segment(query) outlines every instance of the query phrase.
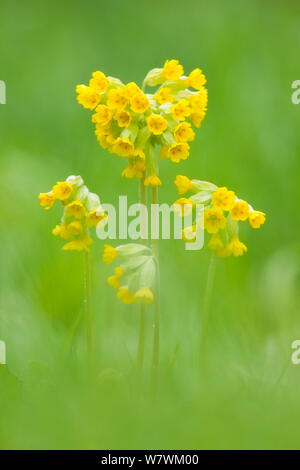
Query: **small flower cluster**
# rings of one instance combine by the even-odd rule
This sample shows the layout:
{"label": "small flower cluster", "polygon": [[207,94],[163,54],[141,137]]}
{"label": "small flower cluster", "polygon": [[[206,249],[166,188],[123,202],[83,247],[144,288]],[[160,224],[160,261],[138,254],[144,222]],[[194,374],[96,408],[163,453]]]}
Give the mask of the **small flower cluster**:
{"label": "small flower cluster", "polygon": [[69,241],[61,248],[64,250],[89,251],[89,246],[94,242],[89,235],[89,228],[96,226],[107,217],[101,206],[99,197],[95,194],[90,192],[80,176],[69,176],[65,182],[58,182],[53,186],[52,191],[45,193],[40,193],[38,197],[41,206],[48,210],[53,206],[56,201],[60,201],[64,208],[62,219],[60,224],[55,227],[52,232],[54,236],[59,236],[63,239]]}
{"label": "small flower cluster", "polygon": [[156,265],[150,248],[139,244],[126,244],[115,248],[109,245],[104,245],[103,260],[106,264],[110,264],[117,259],[121,262],[114,270],[114,274],[107,279],[108,283],[117,291],[117,297],[125,304],[131,304],[137,302],[147,305],[152,303],[154,298],[152,290],[156,273]]}
{"label": "small flower cluster", "polygon": [[[224,257],[232,255],[236,256],[240,256],[247,252],[247,247],[239,239],[239,222],[248,220],[252,228],[257,229],[265,222],[266,218],[264,213],[253,209],[251,205],[247,202],[238,198],[233,191],[229,190],[225,187],[218,187],[211,183],[205,181],[195,180],[191,180],[185,176],[181,175],[177,175],[175,182],[180,196],[189,191],[194,193],[190,198],[182,197],[175,202],[178,206],[191,211],[194,206],[198,203],[204,205],[204,228],[208,233],[212,235],[207,246],[219,256]],[[197,220],[194,226],[186,228],[187,232],[194,232],[197,227]],[[189,234],[189,240],[192,239]]]}
{"label": "small flower cluster", "polygon": [[[206,114],[207,102],[206,78],[200,69],[193,70],[188,76],[184,75],[183,67],[175,60],[167,60],[162,68],[157,68],[150,71],[145,78],[142,90],[134,81],[125,85],[118,79],[111,77],[106,77],[104,73],[99,71],[93,73],[88,86],[78,85],[76,89],[78,95],[77,100],[82,106],[95,112],[92,116],[92,122],[96,125],[95,133],[100,145],[120,157],[127,157],[129,164],[123,171],[122,175],[128,178],[144,178],[147,171],[144,186],[157,186],[161,184],[158,174],[158,167],[155,146],[161,147],[160,157],[169,159],[174,162],[187,159],[190,150],[189,143],[195,136],[191,123],[199,128]],[[158,87],[154,93],[144,93],[145,86]]]}

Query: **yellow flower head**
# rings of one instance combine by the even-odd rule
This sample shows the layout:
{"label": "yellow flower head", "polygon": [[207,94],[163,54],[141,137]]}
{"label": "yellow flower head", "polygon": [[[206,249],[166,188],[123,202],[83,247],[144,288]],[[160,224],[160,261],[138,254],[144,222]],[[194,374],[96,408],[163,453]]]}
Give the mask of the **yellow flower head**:
{"label": "yellow flower head", "polygon": [[130,105],[133,112],[138,113],[140,114],[145,112],[150,106],[149,100],[148,99],[146,95],[142,92],[137,92],[131,97],[130,101]]}
{"label": "yellow flower head", "polygon": [[117,120],[119,127],[127,127],[130,125],[131,121],[131,115],[127,111],[123,110],[116,114],[115,119]]}
{"label": "yellow flower head", "polygon": [[80,235],[83,231],[83,227],[81,222],[79,221],[74,221],[70,223],[67,228],[70,234],[71,233],[73,235]]}
{"label": "yellow flower head", "polygon": [[160,186],[162,183],[159,177],[154,173],[149,175],[145,178],[144,185],[147,186]]}
{"label": "yellow flower head", "polygon": [[193,188],[193,184],[191,180],[185,176],[181,175],[177,175],[175,179],[174,183],[177,187],[178,193],[180,195],[184,194]]}
{"label": "yellow flower head", "polygon": [[130,82],[124,87],[123,92],[124,96],[129,100],[137,93],[141,92],[140,88],[138,86],[135,82]]}
{"label": "yellow flower head", "polygon": [[131,304],[135,302],[136,302],[135,294],[129,290],[127,286],[121,286],[119,290],[117,295],[118,299],[121,299],[124,304]]}
{"label": "yellow flower head", "polygon": [[104,130],[101,128],[96,128],[95,134],[96,134],[99,144],[104,148],[109,148],[114,143],[115,139],[115,137],[113,133],[109,131],[105,130]]}
{"label": "yellow flower head", "polygon": [[220,187],[213,193],[212,198],[213,207],[228,211],[231,209],[236,198],[235,194],[233,191],[229,191],[226,187]]}
{"label": "yellow flower head", "polygon": [[97,225],[102,219],[106,217],[103,210],[101,209],[93,209],[87,214],[86,219],[86,223],[88,227],[97,226]]}
{"label": "yellow flower head", "polygon": [[109,264],[113,262],[117,256],[118,252],[115,248],[109,245],[104,245],[104,251],[102,256],[103,260],[106,264]]}
{"label": "yellow flower head", "polygon": [[76,91],[78,95],[77,98],[78,101],[84,108],[93,110],[100,102],[101,100],[101,96],[93,89],[89,87],[83,85],[79,85],[76,87]]}
{"label": "yellow flower head", "polygon": [[196,68],[191,72],[186,80],[186,83],[188,87],[191,87],[198,90],[201,90],[203,86],[204,86],[206,82],[206,78],[202,71],[198,68]]}
{"label": "yellow flower head", "polygon": [[191,124],[186,122],[182,122],[176,126],[174,133],[174,136],[177,142],[184,142],[193,141],[195,137],[195,134],[191,127]]}
{"label": "yellow flower head", "polygon": [[201,113],[205,111],[207,106],[208,98],[208,94],[206,89],[204,89],[197,93],[195,94],[190,97],[188,101],[193,113]]}
{"label": "yellow flower head", "polygon": [[85,214],[85,208],[81,201],[77,200],[75,200],[67,205],[66,210],[66,212],[68,216],[72,216],[77,219],[81,219]]}
{"label": "yellow flower head", "polygon": [[168,80],[173,81],[175,81],[179,79],[184,72],[183,67],[180,65],[178,60],[166,60],[162,72],[163,77]]}
{"label": "yellow flower head", "polygon": [[108,125],[111,121],[113,116],[113,111],[108,106],[101,104],[96,108],[96,112],[92,117],[92,122],[95,123],[99,124],[100,126],[104,126]]}
{"label": "yellow flower head", "polygon": [[110,108],[118,110],[122,110],[126,105],[128,102],[128,100],[124,93],[123,89],[117,88],[119,89],[111,89],[108,93],[108,99],[107,104]]}
{"label": "yellow flower head", "polygon": [[227,222],[222,210],[218,209],[207,209],[204,213],[204,226],[208,233],[212,234],[217,233],[220,229],[224,229],[226,225]]}
{"label": "yellow flower head", "polygon": [[92,243],[93,245],[93,241],[89,236],[85,236],[84,238],[73,240],[65,244],[62,249],[66,251],[82,251],[89,252],[89,247]]}
{"label": "yellow flower head", "polygon": [[153,303],[153,294],[151,290],[147,287],[141,287],[135,294],[135,300],[140,302],[145,305],[149,305],[149,304]]}
{"label": "yellow flower head", "polygon": [[167,158],[172,159],[170,160],[176,163],[177,163],[181,160],[183,160],[187,159],[189,155],[189,151],[190,147],[187,143],[173,143],[168,150],[167,154]]}
{"label": "yellow flower head", "polygon": [[228,249],[230,253],[237,257],[237,256],[241,256],[248,251],[246,245],[241,242],[240,241],[237,237],[234,237],[230,242],[228,245]]}
{"label": "yellow flower head", "polygon": [[147,119],[147,124],[150,131],[155,135],[159,135],[161,134],[167,129],[168,123],[166,119],[159,115],[153,114],[151,114]]}
{"label": "yellow flower head", "polygon": [[92,78],[89,83],[90,88],[94,90],[98,93],[101,93],[106,91],[109,85],[109,81],[105,74],[99,71],[97,71],[92,74]]}
{"label": "yellow flower head", "polygon": [[61,201],[66,201],[70,196],[73,190],[73,185],[67,182],[58,182],[57,184],[53,186],[53,193],[56,199],[60,200]]}
{"label": "yellow flower head", "polygon": [[56,225],[56,227],[52,230],[52,234],[55,236],[59,236],[63,239],[68,239],[70,235],[68,229],[67,225],[63,224],[61,225]]}
{"label": "yellow flower head", "polygon": [[44,207],[45,210],[49,210],[54,204],[56,200],[55,196],[52,191],[47,193],[40,193],[38,197],[40,204],[41,207]]}
{"label": "yellow flower head", "polygon": [[155,101],[160,104],[170,103],[174,101],[174,97],[171,92],[170,88],[166,87],[159,89],[155,95]]}
{"label": "yellow flower head", "polygon": [[265,213],[258,211],[250,211],[249,214],[249,222],[253,229],[254,228],[258,228],[265,223],[266,217]]}
{"label": "yellow flower head", "polygon": [[233,220],[240,221],[238,220],[244,221],[248,218],[249,212],[249,206],[247,202],[245,201],[236,201],[233,205],[230,211],[230,215]]}
{"label": "yellow flower head", "polygon": [[189,101],[185,99],[183,99],[179,101],[171,107],[171,112],[173,116],[177,119],[181,121],[183,120],[191,114],[191,110],[189,106]]}
{"label": "yellow flower head", "polygon": [[202,112],[198,113],[192,113],[191,115],[191,119],[196,128],[200,128],[201,125],[203,120],[205,117],[205,112]]}
{"label": "yellow flower head", "polygon": [[134,151],[134,147],[132,143],[128,138],[124,138],[118,137],[113,144],[112,148],[112,152],[117,154],[118,156],[123,157],[128,157],[132,155]]}
{"label": "yellow flower head", "polygon": [[174,210],[178,212],[182,216],[186,216],[190,214],[191,213],[194,206],[194,202],[190,199],[188,198],[180,198],[174,202]]}

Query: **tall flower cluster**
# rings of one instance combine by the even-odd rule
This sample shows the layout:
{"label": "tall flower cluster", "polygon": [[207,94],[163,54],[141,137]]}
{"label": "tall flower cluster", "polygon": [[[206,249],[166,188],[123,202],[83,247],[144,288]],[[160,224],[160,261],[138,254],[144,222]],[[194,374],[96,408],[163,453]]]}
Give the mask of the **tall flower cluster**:
{"label": "tall flower cluster", "polygon": [[114,268],[114,274],[107,279],[108,283],[117,291],[117,297],[125,304],[131,304],[137,302],[147,305],[152,303],[154,298],[152,288],[155,281],[156,269],[155,261],[150,248],[139,244],[126,244],[115,248],[109,245],[105,245],[103,255],[103,261],[107,264],[113,263],[116,259],[119,261],[118,266]]}
{"label": "tall flower cluster", "polygon": [[102,208],[99,197],[95,194],[90,192],[84,184],[83,179],[79,176],[70,176],[65,181],[56,183],[50,192],[44,193],[40,193],[38,197],[41,205],[44,209],[48,210],[54,205],[56,201],[60,201],[63,207],[63,213],[61,221],[52,231],[53,235],[58,236],[67,242],[62,246],[62,250],[89,251],[89,246],[94,242],[89,235],[89,229],[94,226],[97,226],[101,221],[107,217]]}
{"label": "tall flower cluster", "polygon": [[[156,152],[156,147],[160,147],[160,157],[176,162],[187,159],[190,151],[189,143],[196,137],[191,124],[199,128],[207,111],[207,91],[205,87],[206,80],[205,76],[199,68],[194,70],[186,77],[183,68],[177,60],[167,60],[162,68],[155,68],[148,73],[143,83],[142,89],[133,81],[125,85],[118,79],[106,76],[103,72],[97,71],[93,73],[88,86],[78,85],[76,89],[78,102],[84,107],[93,111],[92,121],[95,125],[95,133],[100,145],[111,153],[128,159],[128,166],[123,170],[122,175],[128,178],[145,178],[144,186],[157,186],[161,184],[158,174],[158,166]],[[154,93],[147,93],[143,91],[146,86],[155,87]]]}
{"label": "tall flower cluster", "polygon": [[[175,182],[180,196],[190,191],[194,194],[188,198],[184,197],[177,200],[176,204],[180,207],[191,209],[197,204],[204,204],[204,228],[211,236],[207,246],[219,256],[226,257],[231,255],[240,256],[247,252],[247,246],[239,240],[239,222],[248,221],[252,228],[257,229],[265,222],[266,218],[264,213],[256,210],[247,202],[238,198],[234,192],[224,187],[218,187],[211,183],[205,181],[195,180],[191,180],[185,176],[181,175],[177,175]],[[187,227],[187,232],[192,232],[196,230],[197,226],[200,222],[196,220],[192,227]]]}

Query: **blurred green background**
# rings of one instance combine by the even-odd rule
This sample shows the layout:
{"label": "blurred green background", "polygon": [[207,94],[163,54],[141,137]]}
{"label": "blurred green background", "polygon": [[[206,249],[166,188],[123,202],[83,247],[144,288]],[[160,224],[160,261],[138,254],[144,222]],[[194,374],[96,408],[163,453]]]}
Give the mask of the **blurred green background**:
{"label": "blurred green background", "polygon": [[[300,4],[294,0],[210,1],[151,0],[71,1],[1,0],[0,28],[1,78],[7,85],[7,105],[0,105],[1,234],[0,338],[6,342],[8,367],[0,367],[0,448],[190,449],[217,448],[300,448],[298,438],[300,366],[291,365],[291,342],[300,338],[299,200],[300,106],[291,104],[292,82],[300,78]],[[267,222],[259,232],[242,223],[241,238],[248,246],[248,254],[242,258],[217,260],[207,341],[207,374],[200,373],[199,351],[204,299],[210,254],[206,248],[198,252],[186,252],[181,241],[161,241],[161,347],[159,391],[155,402],[148,402],[153,312],[148,310],[146,354],[142,391],[138,394],[134,378],[138,323],[138,306],[122,306],[105,280],[112,270],[101,261],[103,243],[97,240],[92,248],[93,316],[96,342],[97,384],[88,385],[85,378],[86,360],[83,314],[83,292],[82,255],[61,251],[61,242],[50,234],[62,214],[57,206],[49,213],[39,207],[37,195],[71,174],[81,174],[90,190],[99,194],[103,202],[117,203],[119,194],[127,194],[133,203],[137,197],[137,182],[120,177],[124,162],[99,147],[90,122],[90,113],[76,103],[75,85],[86,82],[96,69],[125,81],[141,82],[149,69],[161,66],[167,58],[178,58],[187,73],[197,66],[204,70],[208,81],[209,103],[207,116],[193,144],[189,160],[178,165],[162,160],[160,200],[171,203],[176,197],[174,178],[178,173],[228,186],[258,209],[267,213]]]}

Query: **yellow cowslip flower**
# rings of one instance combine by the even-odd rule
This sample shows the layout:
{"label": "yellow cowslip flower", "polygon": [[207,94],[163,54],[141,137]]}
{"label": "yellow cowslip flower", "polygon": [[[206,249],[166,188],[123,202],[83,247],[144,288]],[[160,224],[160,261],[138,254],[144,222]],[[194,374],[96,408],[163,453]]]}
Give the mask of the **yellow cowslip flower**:
{"label": "yellow cowslip flower", "polygon": [[103,221],[103,218],[106,218],[106,213],[105,215],[103,209],[93,209],[87,214],[86,219],[86,223],[89,228],[93,226],[95,226],[95,228],[102,219]]}
{"label": "yellow cowslip flower", "polygon": [[141,92],[141,91],[138,85],[134,82],[129,82],[123,89],[123,94],[129,101],[136,93]]}
{"label": "yellow cowslip flower", "polygon": [[145,305],[148,305],[152,303],[154,299],[152,291],[148,288],[150,287],[144,286],[146,287],[141,287],[135,294],[135,300],[140,302]]}
{"label": "yellow cowslip flower", "polygon": [[216,233],[212,235],[207,245],[210,250],[217,252],[220,250],[224,249],[224,244],[221,239],[218,233]]}
{"label": "yellow cowslip flower", "polygon": [[103,72],[97,71],[92,74],[92,78],[89,83],[90,88],[94,90],[98,93],[101,93],[106,91],[109,85],[109,80],[105,75]]}
{"label": "yellow cowslip flower", "polygon": [[110,276],[107,280],[108,284],[111,286],[116,290],[118,290],[120,287],[121,282],[121,278],[123,274],[123,268],[121,267],[116,267],[114,270],[114,275]]}
{"label": "yellow cowslip flower", "polygon": [[66,251],[81,251],[90,252],[89,247],[92,243],[93,245],[93,241],[87,234],[84,238],[78,239],[73,240],[65,244],[62,249]]}
{"label": "yellow cowslip flower", "polygon": [[178,60],[166,60],[162,72],[162,76],[166,79],[172,81],[176,81],[183,75],[184,71],[182,65],[180,65]]}
{"label": "yellow cowslip flower", "polygon": [[96,113],[92,115],[92,122],[95,123],[99,124],[101,126],[107,126],[111,122],[113,115],[113,111],[108,106],[101,104],[95,109]]}
{"label": "yellow cowslip flower", "polygon": [[160,186],[162,183],[159,177],[154,173],[153,173],[149,175],[145,178],[144,185],[147,186]]}
{"label": "yellow cowslip flower", "polygon": [[69,224],[68,224],[67,228],[68,232],[72,234],[73,235],[80,235],[83,231],[83,227],[81,222],[79,221],[74,221]]}
{"label": "yellow cowslip flower", "polygon": [[68,239],[70,235],[68,230],[68,226],[66,224],[62,224],[60,225],[56,225],[56,227],[52,230],[52,234],[55,236],[59,236],[63,239]]}
{"label": "yellow cowslip flower", "polygon": [[131,304],[137,301],[134,293],[129,290],[127,286],[121,286],[119,289],[117,296],[118,299],[121,299],[124,304]]}
{"label": "yellow cowslip flower", "polygon": [[72,216],[77,219],[81,219],[85,214],[86,209],[85,208],[82,202],[78,200],[75,200],[67,205],[66,208],[66,212],[67,216]]}
{"label": "yellow cowslip flower", "polygon": [[181,175],[177,175],[175,179],[174,183],[177,187],[178,193],[180,195],[184,194],[193,188],[193,184],[191,180],[185,176]]}
{"label": "yellow cowslip flower", "polygon": [[208,100],[208,94],[207,89],[203,89],[198,93],[191,95],[188,100],[193,113],[201,113],[206,111]]}
{"label": "yellow cowslip flower", "polygon": [[202,71],[198,68],[196,68],[190,73],[186,80],[186,83],[188,87],[191,87],[198,90],[201,90],[203,86],[204,86],[206,82],[206,78]]}
{"label": "yellow cowslip flower", "polygon": [[128,101],[128,100],[124,93],[123,89],[119,89],[112,88],[108,93],[108,98],[107,103],[108,107],[113,108],[111,109],[121,110],[127,105]]}
{"label": "yellow cowslip flower", "polygon": [[168,149],[166,157],[170,159],[172,161],[176,163],[177,163],[181,160],[183,160],[187,159],[189,155],[189,151],[190,147],[187,143],[174,143]]}
{"label": "yellow cowslip flower", "polygon": [[54,204],[56,200],[55,196],[52,191],[51,192],[45,193],[40,193],[38,197],[39,199],[40,205],[42,208],[43,206],[45,210],[49,210]]}
{"label": "yellow cowslip flower", "polygon": [[132,111],[140,114],[145,112],[150,106],[150,104],[147,96],[142,92],[137,92],[131,97],[130,102],[130,106]]}
{"label": "yellow cowslip flower", "polygon": [[182,122],[176,126],[174,133],[175,140],[178,142],[184,142],[193,141],[195,137],[195,134],[191,127],[191,124],[186,122]]}
{"label": "yellow cowslip flower", "polygon": [[105,246],[104,244],[104,251],[102,256],[103,260],[106,264],[109,264],[113,262],[117,256],[118,252],[115,248],[111,246],[106,244]]}
{"label": "yellow cowslip flower", "polygon": [[108,148],[112,146],[115,140],[116,140],[114,135],[112,132],[105,130],[96,127],[96,129],[95,133],[97,137],[97,139],[100,145],[104,148]]}
{"label": "yellow cowslip flower", "polygon": [[249,206],[247,202],[245,201],[237,200],[233,205],[230,211],[230,215],[233,220],[238,221],[240,220],[243,221],[247,220],[249,213]]}
{"label": "yellow cowslip flower", "polygon": [[191,109],[189,106],[189,101],[185,99],[182,99],[172,106],[171,107],[171,112],[174,117],[179,120],[182,121],[191,114]]}
{"label": "yellow cowslip flower", "polygon": [[212,208],[210,209],[206,209],[204,212],[204,227],[207,231],[208,233],[212,234],[217,233],[220,229],[224,229],[226,225],[227,222],[222,210],[218,209],[214,209]]}
{"label": "yellow cowslip flower", "polygon": [[192,113],[191,115],[191,119],[196,128],[200,128],[201,125],[203,120],[205,117],[205,112],[200,112],[202,113]]}
{"label": "yellow cowslip flower", "polygon": [[154,97],[155,101],[160,104],[171,103],[174,101],[174,97],[171,92],[170,88],[166,87],[165,87],[158,90]]}
{"label": "yellow cowslip flower", "polygon": [[130,140],[131,139],[118,137],[114,142],[111,149],[114,154],[115,152],[118,156],[123,157],[128,157],[132,155],[134,151],[134,146]]}
{"label": "yellow cowslip flower", "polygon": [[135,148],[133,154],[134,157],[140,157],[138,158],[144,161],[146,160],[146,156],[144,152],[141,148]]}
{"label": "yellow cowslip flower", "polygon": [[73,188],[72,184],[69,183],[65,181],[66,182],[57,182],[57,184],[53,186],[53,193],[56,199],[57,199],[61,201],[66,201],[70,196],[73,190]]}
{"label": "yellow cowslip flower", "polygon": [[127,127],[130,125],[131,121],[131,117],[130,113],[124,110],[120,111],[116,114],[114,119],[117,120],[119,127]]}
{"label": "yellow cowslip flower", "polygon": [[101,96],[93,89],[84,85],[79,85],[76,87],[76,91],[78,95],[77,100],[84,108],[93,110],[100,102],[101,100]]}
{"label": "yellow cowslip flower", "polygon": [[258,228],[265,223],[266,217],[265,213],[258,211],[250,211],[248,216],[250,225],[253,227],[251,228]]}
{"label": "yellow cowslip flower", "polygon": [[184,241],[193,243],[196,239],[196,235],[197,227],[195,223],[194,225],[186,227],[182,230],[182,236],[184,240]]}
{"label": "yellow cowslip flower", "polygon": [[168,123],[166,119],[159,115],[153,114],[151,114],[147,119],[147,124],[150,131],[155,135],[159,135],[161,134],[167,129]]}
{"label": "yellow cowslip flower", "polygon": [[240,241],[237,237],[233,237],[235,238],[232,238],[228,245],[228,249],[230,253],[237,257],[237,256],[241,256],[248,251],[246,245],[241,242]]}
{"label": "yellow cowslip flower", "polygon": [[194,202],[190,199],[188,198],[180,198],[174,202],[174,210],[178,212],[182,216],[186,216],[190,214],[191,213],[194,206]]}
{"label": "yellow cowslip flower", "polygon": [[233,191],[229,191],[226,187],[220,187],[213,193],[212,198],[212,202],[214,207],[222,210],[229,211],[232,207],[236,197],[235,193]]}
{"label": "yellow cowslip flower", "polygon": [[136,177],[138,178],[142,178],[144,174],[146,168],[145,161],[140,159],[131,162],[131,164],[123,170],[122,175],[124,177],[128,178],[132,178]]}

